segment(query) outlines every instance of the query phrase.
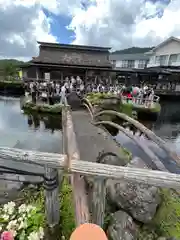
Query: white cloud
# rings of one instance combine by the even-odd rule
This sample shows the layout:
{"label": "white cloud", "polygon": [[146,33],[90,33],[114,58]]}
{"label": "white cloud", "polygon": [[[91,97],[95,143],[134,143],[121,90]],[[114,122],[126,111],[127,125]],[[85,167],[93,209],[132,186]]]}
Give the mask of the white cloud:
{"label": "white cloud", "polygon": [[[134,46],[152,46],[158,44],[166,38],[172,35],[180,37],[180,7],[179,0],[173,0],[167,5],[162,3],[163,0],[154,3],[149,1],[141,0],[53,0],[0,0],[0,59],[5,57],[12,58],[27,59],[37,55],[38,49],[36,44],[37,40],[51,42],[56,42],[57,38],[51,34],[50,29],[53,19],[47,17],[44,13],[43,8],[57,15],[64,15],[73,18],[68,28],[74,31],[74,39],[73,43],[78,44],[84,44],[106,46],[110,46],[117,49]],[[164,9],[164,14],[160,19],[156,15],[161,14]]]}
{"label": "white cloud", "polygon": [[56,37],[50,33],[50,23],[51,19],[47,18],[42,9],[42,6],[37,1],[19,0],[0,0],[0,54],[1,58],[7,57],[10,58],[15,58],[28,59],[32,56],[36,56],[38,52],[37,40],[41,40],[49,42],[56,42]]}
{"label": "white cloud", "polygon": [[[154,46],[172,35],[179,37],[180,35],[180,18],[178,17],[180,14],[180,7],[179,0],[173,0],[167,5],[159,1],[155,3],[142,0],[94,0],[95,4],[87,9],[78,9],[75,13],[69,28],[73,30],[75,34],[75,39],[72,43],[81,44],[87,44],[96,45],[111,46],[116,49],[134,46]],[[161,14],[164,9],[164,15],[160,18],[155,15]]]}

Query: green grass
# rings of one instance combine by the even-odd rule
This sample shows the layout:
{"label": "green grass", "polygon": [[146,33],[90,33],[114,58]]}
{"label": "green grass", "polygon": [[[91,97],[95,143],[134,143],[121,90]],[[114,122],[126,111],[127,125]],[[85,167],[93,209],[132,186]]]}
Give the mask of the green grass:
{"label": "green grass", "polygon": [[60,205],[61,223],[61,230],[62,236],[66,237],[64,238],[68,240],[69,240],[71,234],[75,228],[75,216],[73,203],[72,188],[68,181],[67,177],[65,177],[63,183],[62,188],[60,194]]}

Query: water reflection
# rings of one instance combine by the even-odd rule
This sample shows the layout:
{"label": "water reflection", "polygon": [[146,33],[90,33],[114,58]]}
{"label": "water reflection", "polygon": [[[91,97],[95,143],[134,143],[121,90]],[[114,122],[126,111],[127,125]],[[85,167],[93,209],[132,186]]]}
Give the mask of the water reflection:
{"label": "water reflection", "polygon": [[51,115],[32,114],[28,114],[26,113],[28,126],[37,130],[42,127],[43,128],[49,130],[51,130],[51,133],[54,133],[56,129],[57,130],[62,130],[62,128],[61,117],[59,117]]}
{"label": "water reflection", "polygon": [[0,146],[15,147],[25,149],[29,149],[41,151],[56,152],[62,152],[61,145],[62,134],[61,133],[61,117],[57,116],[49,115],[23,114],[20,108],[20,104],[19,99],[0,99],[0,113],[1,111],[0,118]]}
{"label": "water reflection", "polygon": [[[0,98],[0,146],[10,147],[14,147],[22,149],[41,151],[47,152],[60,153],[62,152],[62,146],[61,141],[62,137],[61,130],[61,117],[48,115],[49,116],[32,114],[31,115],[25,114],[21,111],[20,106],[20,100],[16,98]],[[8,200],[6,197],[10,198],[16,195],[18,190],[22,187],[22,183],[7,181],[0,180],[0,203],[5,202]],[[3,165],[19,168],[19,163],[15,163],[10,160],[5,162],[3,159],[0,159],[0,166],[5,166]],[[33,172],[36,172],[36,168],[32,166],[24,164],[24,170],[28,169]],[[28,180],[27,176],[24,176],[20,179]]]}
{"label": "water reflection", "polygon": [[[180,112],[179,103],[177,102],[161,102],[161,107],[162,107],[160,115],[156,122],[142,122],[145,126],[153,131],[159,136],[166,141],[168,146],[173,150],[177,152],[180,156]],[[145,158],[144,154],[136,144],[129,140],[129,138],[124,135],[125,134],[119,133],[116,137],[116,138],[123,146],[132,151],[132,152],[134,156],[138,156],[141,158]],[[163,152],[157,149],[157,146],[149,142],[145,143],[151,147],[149,148],[160,157],[163,159],[167,158],[166,157]]]}

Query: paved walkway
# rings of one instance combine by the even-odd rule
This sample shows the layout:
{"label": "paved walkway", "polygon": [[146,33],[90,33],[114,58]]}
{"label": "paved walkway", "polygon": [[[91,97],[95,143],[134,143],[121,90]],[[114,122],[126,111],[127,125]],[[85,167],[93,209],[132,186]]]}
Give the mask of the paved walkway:
{"label": "paved walkway", "polygon": [[121,159],[125,159],[125,156],[123,156],[118,145],[113,139],[110,134],[109,134],[103,130],[91,124],[91,120],[90,116],[88,112],[81,110],[83,111],[73,111],[72,114],[72,118],[74,126],[74,129],[79,150],[81,159],[87,161],[95,162],[100,153],[104,151],[105,152],[112,152],[118,155]]}

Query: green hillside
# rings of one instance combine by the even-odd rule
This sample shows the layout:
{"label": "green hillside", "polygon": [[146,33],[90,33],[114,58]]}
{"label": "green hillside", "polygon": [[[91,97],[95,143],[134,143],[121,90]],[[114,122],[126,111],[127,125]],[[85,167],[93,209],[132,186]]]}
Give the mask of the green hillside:
{"label": "green hillside", "polygon": [[143,48],[139,47],[133,47],[129,48],[120,50],[118,50],[112,53],[113,54],[131,54],[144,53],[149,51],[153,49],[155,47],[147,47]]}
{"label": "green hillside", "polygon": [[12,77],[12,78],[16,76],[17,76],[18,70],[19,70],[19,66],[24,64],[24,62],[23,61],[19,61],[15,59],[1,59],[0,62],[0,75],[1,79],[6,79],[8,77]]}

